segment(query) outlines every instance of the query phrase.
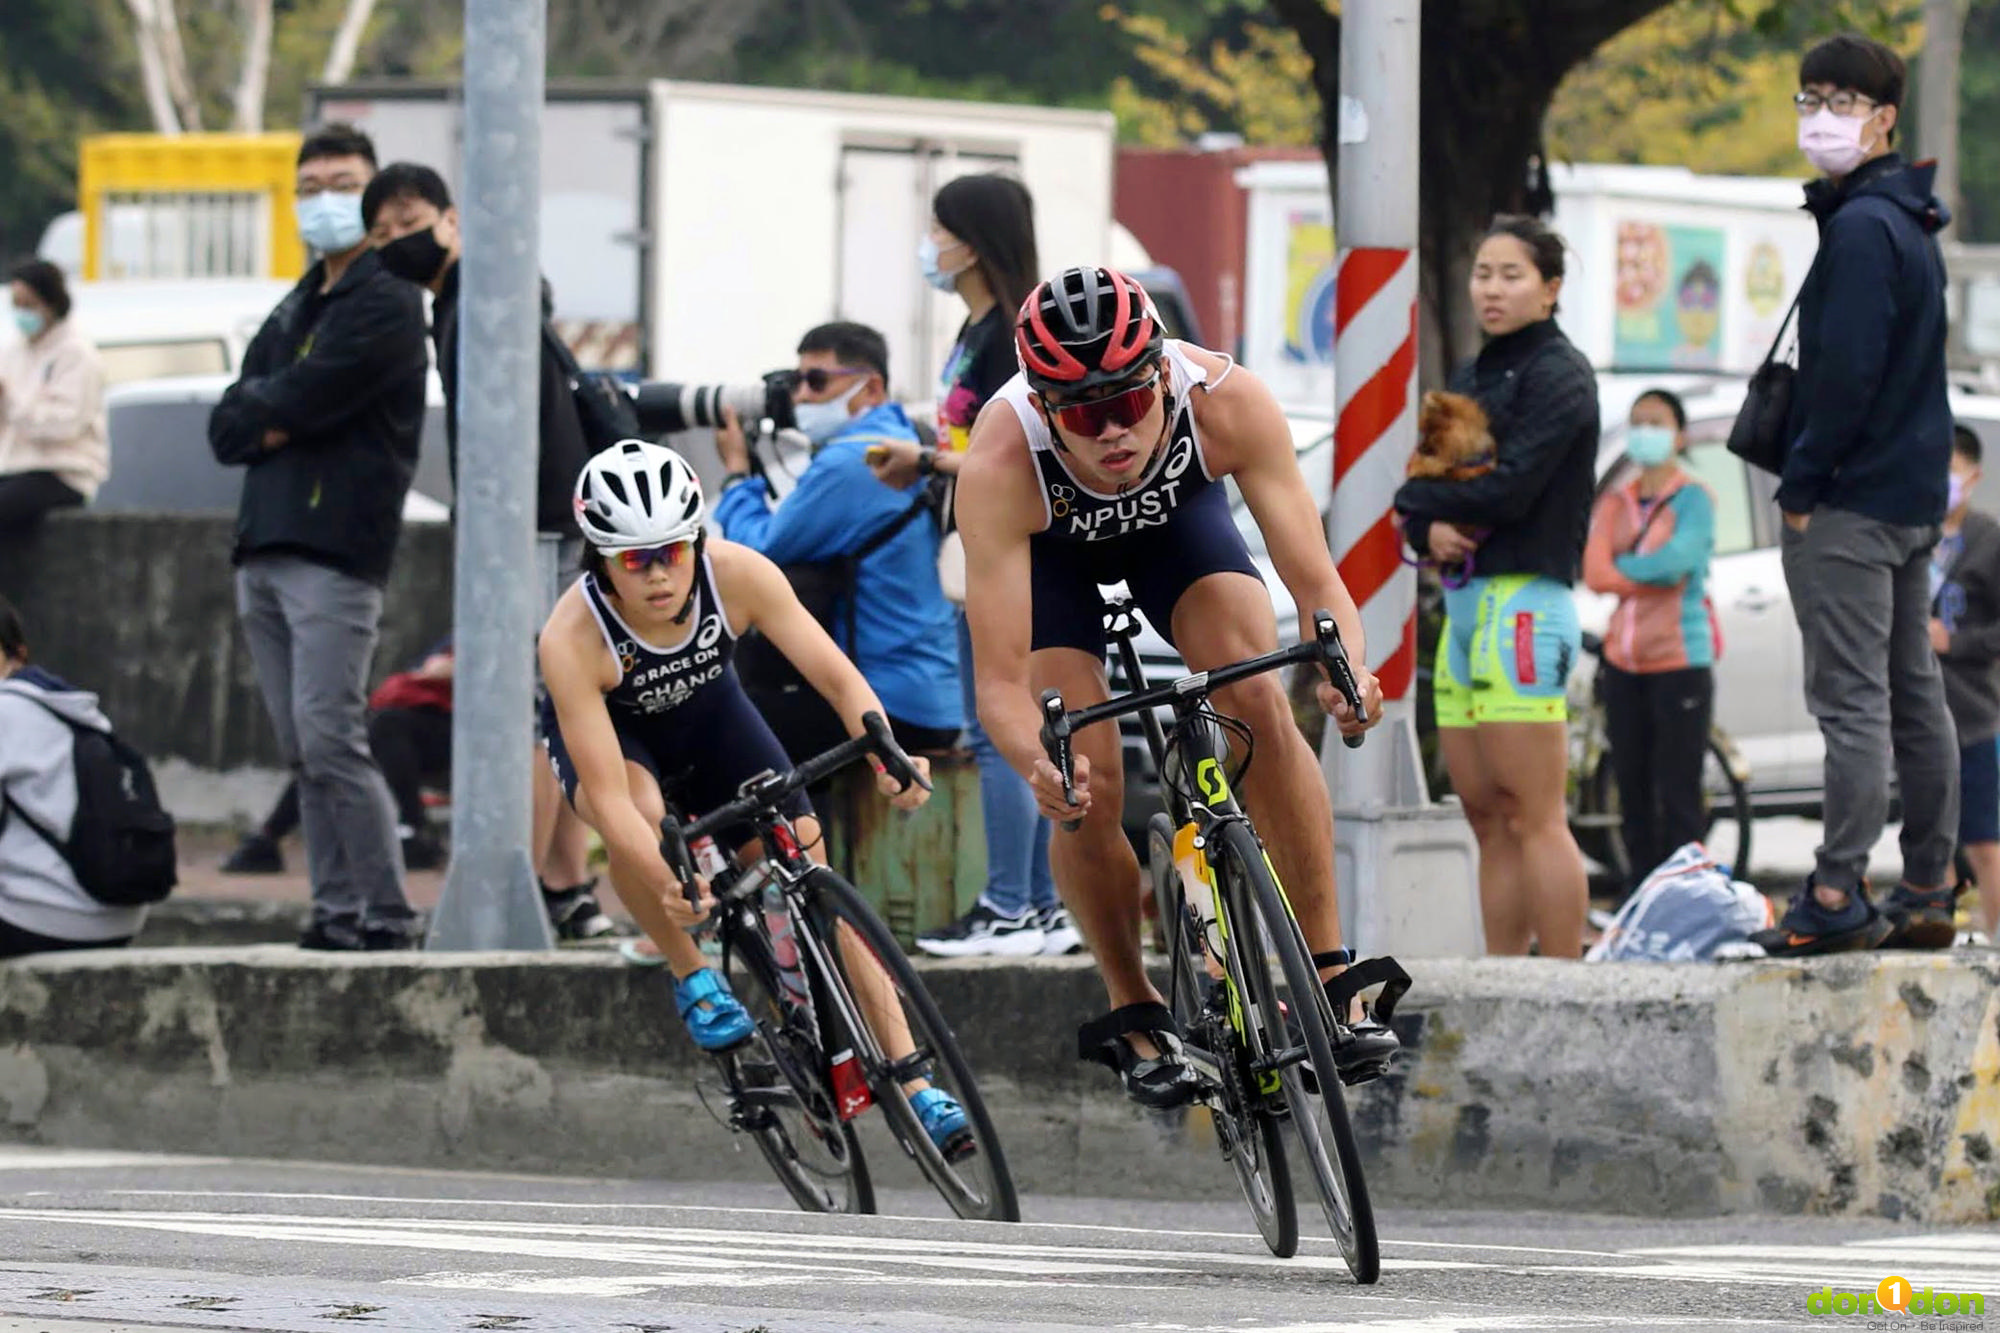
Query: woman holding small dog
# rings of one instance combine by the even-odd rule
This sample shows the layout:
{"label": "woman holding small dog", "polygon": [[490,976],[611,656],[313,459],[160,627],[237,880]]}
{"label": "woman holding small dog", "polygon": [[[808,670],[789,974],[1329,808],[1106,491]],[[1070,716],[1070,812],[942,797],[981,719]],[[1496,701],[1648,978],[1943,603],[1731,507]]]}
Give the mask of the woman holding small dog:
{"label": "woman holding small dog", "polygon": [[1712,704],[1716,634],[1705,590],[1716,532],[1713,493],[1680,466],[1687,412],[1676,394],[1658,388],[1642,394],[1631,409],[1625,447],[1636,474],[1603,494],[1594,511],[1583,563],[1588,587],[1619,597],[1605,637],[1602,688],[1633,889],[1678,847],[1702,837],[1707,829],[1700,782]]}
{"label": "woman holding small dog", "polygon": [[[1553,319],[1565,269],[1563,239],[1531,217],[1497,217],[1475,256],[1469,291],[1487,340],[1476,358],[1452,374],[1449,394],[1425,416],[1453,438],[1428,440],[1419,450],[1445,459],[1473,454],[1472,465],[1409,479],[1395,497],[1407,542],[1433,563],[1464,570],[1445,590],[1446,620],[1433,672],[1440,748],[1479,845],[1482,914],[1489,953],[1579,957],[1588,904],[1585,866],[1567,824],[1566,686],[1581,645],[1571,589],[1580,567],[1592,498],[1600,418],[1594,372]],[[1462,437],[1469,432],[1490,436],[1490,460],[1479,460]]]}

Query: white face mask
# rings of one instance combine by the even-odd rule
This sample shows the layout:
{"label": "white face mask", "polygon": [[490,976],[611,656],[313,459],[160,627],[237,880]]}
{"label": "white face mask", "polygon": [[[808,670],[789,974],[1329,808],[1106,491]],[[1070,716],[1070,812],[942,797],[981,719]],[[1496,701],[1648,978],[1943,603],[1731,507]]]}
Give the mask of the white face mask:
{"label": "white face mask", "polygon": [[300,234],[305,243],[321,254],[341,254],[359,245],[367,233],[362,220],[360,192],[324,192],[295,201],[295,211]]}
{"label": "white face mask", "polygon": [[793,413],[797,428],[817,446],[825,444],[845,426],[851,418],[850,403],[867,381],[865,375],[839,397],[827,401],[795,403]]}
{"label": "white face mask", "polygon": [[[918,259],[921,273],[927,283],[935,289],[948,294],[956,293],[956,279],[970,264],[946,272],[940,267],[941,250],[934,238],[927,234],[919,240]],[[962,248],[962,243],[951,248],[956,249]]]}
{"label": "white face mask", "polygon": [[1867,117],[1841,116],[1823,105],[1817,112],[1800,120],[1798,128],[1798,144],[1801,151],[1816,169],[1831,177],[1840,178],[1849,174],[1866,159],[1870,150],[1863,144],[1863,134],[1872,114]]}

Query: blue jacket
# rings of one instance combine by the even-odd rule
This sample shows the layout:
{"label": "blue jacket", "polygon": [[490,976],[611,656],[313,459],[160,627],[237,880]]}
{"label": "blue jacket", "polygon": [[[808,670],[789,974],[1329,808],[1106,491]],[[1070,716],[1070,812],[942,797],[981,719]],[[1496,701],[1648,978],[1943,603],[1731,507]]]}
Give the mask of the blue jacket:
{"label": "blue jacket", "polygon": [[[936,569],[940,538],[938,524],[922,514],[861,562],[856,575],[855,618],[857,642],[852,656],[892,717],[915,726],[954,729],[964,724],[960,690],[955,607],[943,596]],[[857,417],[816,453],[793,491],[772,511],[762,481],[752,477],[726,489],[715,504],[714,517],[726,538],[757,550],[781,565],[827,560],[855,550],[906,511],[922,495],[924,481],[901,493],[879,483],[864,461],[869,443],[918,439],[902,407],[885,403]]]}
{"label": "blue jacket", "polygon": [[1820,250],[1803,288],[1799,308],[1799,367],[1789,425],[1792,440],[1777,498],[1783,511],[1805,514],[1826,505],[1906,527],[1938,524],[1945,515],[1953,423],[1947,401],[1945,271],[1935,234],[1949,218],[1945,207],[1932,193],[1933,165],[1909,166],[1891,153],[1860,168],[1838,185],[1822,179],[1807,186],[1807,207],[1820,223]]}

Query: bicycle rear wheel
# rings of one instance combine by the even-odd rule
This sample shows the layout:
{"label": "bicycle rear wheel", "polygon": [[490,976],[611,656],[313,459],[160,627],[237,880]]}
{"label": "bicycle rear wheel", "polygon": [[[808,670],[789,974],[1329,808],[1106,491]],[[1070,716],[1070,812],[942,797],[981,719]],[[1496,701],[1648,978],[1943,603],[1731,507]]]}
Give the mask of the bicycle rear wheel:
{"label": "bicycle rear wheel", "polygon": [[748,1045],[718,1057],[731,1103],[731,1126],[753,1138],[782,1184],[803,1210],[828,1213],[873,1214],[876,1204],[863,1152],[851,1125],[839,1118],[826,1076],[828,1061],[812,1012],[791,1000],[779,981],[766,938],[757,928],[745,925],[730,930],[725,964],[732,991],[756,1019],[758,1034]]}
{"label": "bicycle rear wheel", "polygon": [[1226,1014],[1214,1012],[1204,999],[1210,982],[1173,860],[1173,828],[1165,814],[1155,814],[1148,822],[1148,860],[1159,921],[1167,945],[1168,1003],[1188,1042],[1211,1055],[1223,1070],[1217,1092],[1207,1098],[1220,1151],[1233,1168],[1260,1235],[1276,1257],[1289,1258],[1296,1254],[1299,1234],[1292,1182],[1277,1118],[1270,1110],[1250,1103],[1262,1100],[1248,1074],[1246,1053]]}
{"label": "bicycle rear wheel", "polygon": [[1333,1054],[1332,1017],[1323,986],[1286,899],[1267,863],[1261,842],[1246,822],[1231,820],[1215,827],[1208,852],[1224,887],[1234,925],[1243,935],[1238,950],[1250,991],[1252,1043],[1267,1047],[1261,1066],[1275,1067],[1289,1111],[1289,1121],[1321,1200],[1322,1209],[1348,1268],[1359,1284],[1374,1284],[1380,1277],[1379,1245],[1370,1201]]}
{"label": "bicycle rear wheel", "polygon": [[1705,836],[1705,844],[1718,864],[1727,865],[1734,880],[1749,880],[1751,872],[1753,813],[1747,788],[1737,771],[1724,741],[1712,734],[1707,741],[1702,770],[1703,797],[1707,810],[1708,827]]}
{"label": "bicycle rear wheel", "polygon": [[[827,868],[818,866],[810,875],[815,938],[811,943],[829,956],[850,998],[857,1002],[872,992],[892,1021],[899,1015],[914,1045],[910,1055],[890,1060],[871,1032],[848,1033],[875,1101],[882,1106],[888,1127],[957,1216],[976,1220],[1019,1221],[1018,1197],[998,1137],[970,1067],[956,1039],[912,965],[881,920],[850,884]],[[941,1148],[931,1140],[911,1102],[913,1082],[950,1092],[965,1112],[966,1128]],[[887,984],[856,973],[863,953],[873,958]],[[829,1013],[825,1020],[829,1033],[839,1020]],[[840,948],[828,947],[836,939],[843,940]]]}

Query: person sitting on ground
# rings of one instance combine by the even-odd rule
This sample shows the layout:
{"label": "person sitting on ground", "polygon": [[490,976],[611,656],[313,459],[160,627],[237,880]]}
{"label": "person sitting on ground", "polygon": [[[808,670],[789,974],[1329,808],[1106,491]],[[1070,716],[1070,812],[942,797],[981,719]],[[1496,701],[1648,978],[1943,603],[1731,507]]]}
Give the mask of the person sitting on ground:
{"label": "person sitting on ground", "polygon": [[76,690],[49,672],[30,664],[24,625],[15,607],[0,597],[0,794],[0,959],[38,952],[124,946],[137,934],[145,921],[145,907],[108,907],[83,890],[64,855],[29,823],[66,834],[75,820],[78,804],[72,724],[110,731],[95,695]]}
{"label": "person sitting on ground", "polygon": [[[547,690],[541,721],[548,757],[566,800],[604,839],[614,891],[674,972],[677,1008],[697,1046],[714,1053],[749,1041],[756,1024],[690,935],[715,908],[704,882],[697,880],[693,903],[661,852],[661,827],[669,805],[692,820],[732,799],[749,777],[792,767],[782,747],[745,692],[732,663],[739,639],[754,627],[833,705],[850,736],[864,734],[864,715],[883,711],[880,699],[767,558],[735,542],[706,538],[701,484],[684,458],[664,446],[628,439],[592,458],[576,481],[575,507],[586,541],[587,574],[561,596],[540,637],[538,649]],[[874,956],[843,925],[839,944],[857,978],[856,995],[877,1038],[892,1060],[910,1055],[915,1045]],[[966,1130],[965,1110],[945,1089],[921,1087],[909,1101],[940,1149]],[[824,864],[823,839],[804,792],[785,803],[801,843]],[[899,809],[916,809],[929,795],[921,785],[901,790],[876,760],[878,790]],[[743,862],[757,853],[758,840],[724,831],[716,844]],[[928,762],[916,755],[916,770],[928,776]]]}

